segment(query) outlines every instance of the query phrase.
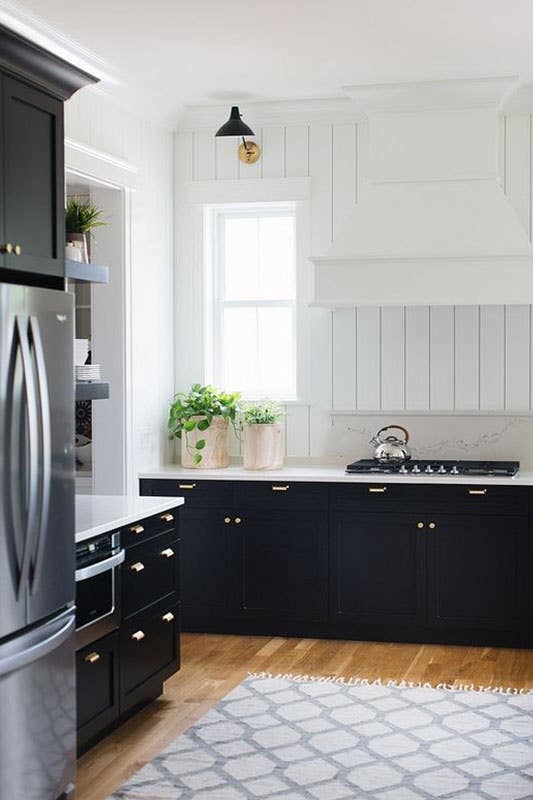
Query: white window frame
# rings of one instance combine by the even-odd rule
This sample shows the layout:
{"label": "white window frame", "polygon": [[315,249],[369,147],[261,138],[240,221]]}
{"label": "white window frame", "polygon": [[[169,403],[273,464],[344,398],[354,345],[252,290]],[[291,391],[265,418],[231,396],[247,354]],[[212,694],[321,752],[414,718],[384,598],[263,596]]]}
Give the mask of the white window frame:
{"label": "white window frame", "polygon": [[[302,203],[298,201],[230,203],[204,206],[206,311],[205,316],[205,352],[206,380],[223,388],[232,390],[236,387],[223,387],[222,365],[223,343],[222,327],[223,309],[229,307],[290,307],[293,311],[293,351],[292,355],[295,378],[295,396],[275,398],[284,404],[301,403],[306,393],[305,376],[305,360],[303,343],[305,339],[305,303],[303,299],[302,257],[303,219]],[[223,220],[229,216],[286,215],[288,211],[295,216],[295,298],[291,300],[223,300],[223,288],[221,284],[223,277],[223,260],[221,256],[223,245]],[[244,400],[261,399],[258,395],[245,395]]]}

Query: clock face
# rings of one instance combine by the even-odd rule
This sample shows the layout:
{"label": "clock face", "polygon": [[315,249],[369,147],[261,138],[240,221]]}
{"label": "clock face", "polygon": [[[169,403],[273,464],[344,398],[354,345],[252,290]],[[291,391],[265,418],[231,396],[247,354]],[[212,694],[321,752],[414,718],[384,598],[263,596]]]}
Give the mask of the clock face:
{"label": "clock face", "polygon": [[257,162],[260,156],[260,147],[255,142],[251,141],[246,141],[246,145],[243,143],[241,143],[238,149],[238,154],[239,158],[243,163],[248,164],[253,164]]}

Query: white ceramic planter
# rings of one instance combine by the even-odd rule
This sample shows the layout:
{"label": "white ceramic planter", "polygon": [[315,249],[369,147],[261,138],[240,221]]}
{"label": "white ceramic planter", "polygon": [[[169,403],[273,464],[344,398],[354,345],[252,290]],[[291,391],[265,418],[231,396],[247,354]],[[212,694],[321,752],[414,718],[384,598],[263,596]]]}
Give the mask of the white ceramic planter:
{"label": "white ceramic planter", "polygon": [[260,470],[279,469],[283,466],[284,450],[284,427],[282,423],[275,423],[271,424],[244,424],[243,429],[243,446],[244,468],[251,470]]}
{"label": "white ceramic planter", "polygon": [[[219,417],[214,417],[210,426],[204,431],[194,430],[186,434],[182,433],[181,446],[181,456],[182,466],[186,468],[206,469],[223,468],[229,466],[229,420]],[[203,450],[195,451],[196,442],[203,439],[207,442]],[[198,464],[194,464],[194,455],[197,451],[202,455],[202,461]]]}

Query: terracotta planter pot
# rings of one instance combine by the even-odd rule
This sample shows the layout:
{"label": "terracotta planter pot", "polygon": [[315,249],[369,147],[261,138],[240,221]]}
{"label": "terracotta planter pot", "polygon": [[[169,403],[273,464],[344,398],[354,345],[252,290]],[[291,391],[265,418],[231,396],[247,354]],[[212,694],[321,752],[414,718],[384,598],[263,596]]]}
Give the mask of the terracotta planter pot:
{"label": "terracotta planter pot", "polygon": [[260,470],[279,469],[283,466],[284,450],[284,437],[283,433],[284,427],[282,423],[275,423],[271,424],[244,424],[243,429],[243,446],[244,468],[251,470]]}
{"label": "terracotta planter pot", "polygon": [[[214,417],[210,426],[204,431],[194,430],[186,434],[182,433],[181,448],[181,456],[182,466],[186,468],[209,469],[223,468],[229,466],[229,420],[219,417]],[[195,451],[196,442],[202,439],[207,443],[203,450]],[[202,455],[202,461],[198,464],[194,464],[194,455],[197,451]]]}

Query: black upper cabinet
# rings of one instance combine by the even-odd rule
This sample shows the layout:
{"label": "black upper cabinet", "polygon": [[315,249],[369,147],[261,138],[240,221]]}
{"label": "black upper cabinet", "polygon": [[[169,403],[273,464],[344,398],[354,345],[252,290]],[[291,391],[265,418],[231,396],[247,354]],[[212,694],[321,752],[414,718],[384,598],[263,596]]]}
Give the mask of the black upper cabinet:
{"label": "black upper cabinet", "polygon": [[527,628],[528,605],[529,543],[528,518],[503,516],[467,517],[440,515],[433,529],[428,529],[428,582],[429,624],[438,626],[461,627],[479,627],[502,630],[523,630]]}
{"label": "black upper cabinet", "polygon": [[267,506],[264,511],[246,512],[242,521],[243,539],[244,609],[249,614],[273,615],[290,619],[319,620],[325,612],[326,584],[326,526],[322,514],[302,511],[273,511]]}
{"label": "black upper cabinet", "polygon": [[[3,168],[4,266],[8,269],[61,277],[64,272],[64,205],[63,120],[63,102],[12,78],[4,77],[2,82],[3,98]],[[5,252],[13,247],[13,253]]]}
{"label": "black upper cabinet", "polygon": [[420,624],[425,622],[425,540],[419,527],[420,517],[382,513],[337,512],[331,516],[331,611],[333,619],[339,622],[356,622],[366,624]]}

